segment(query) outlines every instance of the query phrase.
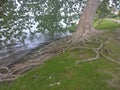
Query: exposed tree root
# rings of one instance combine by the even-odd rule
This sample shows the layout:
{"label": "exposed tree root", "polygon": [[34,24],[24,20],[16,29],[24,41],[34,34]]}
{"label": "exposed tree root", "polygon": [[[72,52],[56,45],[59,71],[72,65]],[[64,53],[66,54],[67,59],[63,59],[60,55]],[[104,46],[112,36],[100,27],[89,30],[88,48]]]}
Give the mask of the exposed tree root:
{"label": "exposed tree root", "polygon": [[15,79],[19,76],[20,76],[27,71],[33,68],[38,66],[43,63],[43,62],[49,58],[57,55],[62,53],[64,48],[66,48],[68,44],[65,43],[63,46],[63,42],[65,42],[69,40],[69,37],[67,37],[62,39],[61,39],[51,43],[45,46],[44,47],[37,50],[34,51],[36,52],[33,52],[29,55],[23,60],[25,62],[21,62],[17,64],[11,66],[10,68],[6,67],[1,67],[0,70],[1,74],[0,72],[0,82],[11,82],[15,81]]}
{"label": "exposed tree root", "polygon": [[85,48],[91,50],[96,53],[96,56],[95,57],[84,60],[80,60],[75,62],[75,64],[78,64],[83,62],[87,62],[91,61],[96,60],[100,57],[100,55],[99,51],[102,49],[103,45],[104,44],[99,44],[101,45],[97,48]]}
{"label": "exposed tree root", "polygon": [[120,64],[120,62],[116,60],[115,60],[112,58],[106,55],[105,55],[104,51],[105,52],[109,55],[111,54],[107,48],[105,48],[105,45],[110,44],[108,43],[112,40],[111,39],[110,37],[108,40],[103,43],[102,42],[98,48],[85,48],[93,51],[97,54],[96,55],[95,57],[84,60],[80,60],[75,62],[75,64],[79,64],[79,63],[92,61],[97,60],[100,56],[100,55],[107,59],[107,60],[111,60],[109,61],[113,62],[117,64]]}
{"label": "exposed tree root", "polygon": [[80,61],[75,62],[75,64],[77,64],[83,62],[87,62],[91,61],[96,60],[99,58],[99,52],[97,50],[93,49],[93,50],[96,54],[97,55],[93,58],[88,59]]}
{"label": "exposed tree root", "polygon": [[35,66],[37,66],[41,64],[37,62],[34,63],[29,63],[27,64],[26,62],[26,65],[22,65],[11,72],[11,74],[17,74],[15,73],[20,74],[21,74],[30,69],[34,67]]}
{"label": "exposed tree root", "polygon": [[15,80],[16,76],[17,75],[12,75],[10,70],[6,67],[1,67],[0,70],[1,71],[4,73],[0,73],[0,82],[4,82],[3,81],[7,82],[11,82]]}
{"label": "exposed tree root", "polygon": [[[78,43],[74,44],[73,45],[71,37],[61,38],[63,39],[58,40],[53,42],[48,45],[47,45],[42,48],[40,48],[34,52],[31,53],[31,54],[24,58],[23,62],[13,65],[10,68],[6,67],[1,67],[0,70],[0,82],[11,82],[15,81],[16,78],[20,76],[27,71],[35,67],[40,65],[46,60],[52,57],[63,53],[67,50],[72,50],[76,48],[85,49],[91,50],[96,53],[96,56],[95,57],[84,60],[80,60],[74,63],[78,64],[84,62],[88,62],[96,60],[98,60],[99,57],[102,56],[108,60],[109,60],[115,63],[120,64],[120,62],[117,61],[109,57],[110,53],[110,52],[106,47],[106,46],[111,40],[112,39],[108,39],[104,41],[99,38],[103,38],[104,37],[100,35],[98,36],[94,37],[96,38],[84,40]],[[88,44],[90,43],[92,43],[90,42],[99,44],[99,47],[95,48],[96,47],[92,47]],[[107,56],[106,54],[107,52]]]}
{"label": "exposed tree root", "polygon": [[117,62],[119,61],[112,59],[114,58],[109,57],[102,53],[100,53],[102,56],[108,60],[111,60],[109,61],[113,62],[117,64],[120,64],[120,62]]}

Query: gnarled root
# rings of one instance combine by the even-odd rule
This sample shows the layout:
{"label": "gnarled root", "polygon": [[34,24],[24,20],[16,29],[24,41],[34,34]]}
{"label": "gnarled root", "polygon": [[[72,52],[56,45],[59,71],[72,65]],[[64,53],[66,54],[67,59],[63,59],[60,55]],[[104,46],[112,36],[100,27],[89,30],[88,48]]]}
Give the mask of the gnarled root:
{"label": "gnarled root", "polygon": [[34,53],[34,50],[31,54],[24,58],[23,62],[24,60],[24,62],[17,63],[11,66],[10,69],[6,67],[1,67],[0,70],[1,71],[0,76],[0,82],[11,82],[15,81],[15,79],[19,76],[20,76],[27,71],[42,64],[42,63],[51,57],[62,53],[63,49],[67,47],[68,44],[65,43],[65,44],[62,43],[68,41],[70,37],[65,37],[67,38],[63,38],[59,40],[57,40],[49,44],[44,46],[45,47],[40,48],[39,47],[37,51],[36,49]]}
{"label": "gnarled root", "polygon": [[75,64],[79,64],[79,63],[92,61],[97,60],[100,56],[100,55],[107,59],[107,60],[111,60],[109,61],[113,62],[117,64],[120,64],[120,62],[119,62],[116,60],[115,60],[112,58],[104,54],[106,53],[103,52],[106,52],[109,56],[110,54],[109,50],[105,48],[105,45],[110,44],[108,43],[112,40],[111,39],[110,37],[106,42],[100,44],[98,48],[91,48],[85,47],[87,48],[83,47],[86,49],[88,49],[94,51],[96,54],[96,56],[92,58],[89,59],[76,61]]}
{"label": "gnarled root", "polygon": [[99,52],[97,50],[93,49],[92,49],[96,54],[96,56],[92,58],[80,61],[76,61],[75,64],[77,64],[83,62],[87,62],[91,61],[96,60],[99,58]]}
{"label": "gnarled root", "polygon": [[13,82],[17,76],[16,75],[12,75],[11,70],[8,69],[8,67],[1,67],[0,70],[1,71],[0,76],[0,82]]}
{"label": "gnarled root", "polygon": [[[109,50],[105,48],[105,45],[109,44],[110,40],[110,39],[104,42],[100,40],[101,36],[100,39],[97,35],[97,37],[93,39],[95,40],[86,40],[86,41],[84,40],[80,42],[75,44],[75,42],[73,45],[71,37],[64,38],[57,41],[55,41],[51,43],[50,44],[45,46],[42,48],[40,48],[34,52],[33,52],[29,55],[23,60],[24,62],[17,64],[11,66],[10,69],[6,67],[1,67],[0,70],[0,82],[4,82],[4,81],[8,82],[12,82],[15,81],[16,78],[22,74],[30,69],[34,68],[34,67],[38,66],[44,62],[44,61],[53,56],[58,55],[65,52],[67,50],[69,50],[77,48],[92,50],[94,53],[95,51],[96,56],[92,58],[84,60],[81,60],[74,63],[78,64],[84,62],[88,62],[96,60],[101,56],[102,56],[108,60],[109,60],[115,63],[120,64],[120,62],[117,61],[113,59],[108,56],[110,52],[109,51]],[[89,44],[90,43],[92,42],[97,43],[97,45],[99,44],[98,48],[90,47]],[[64,45],[63,43],[64,41]],[[107,55],[106,54],[107,52]]]}
{"label": "gnarled root", "polygon": [[113,62],[117,64],[120,64],[120,62],[119,62],[116,60],[110,57],[105,55],[106,54],[100,53],[102,56],[108,60],[111,60],[109,61]]}

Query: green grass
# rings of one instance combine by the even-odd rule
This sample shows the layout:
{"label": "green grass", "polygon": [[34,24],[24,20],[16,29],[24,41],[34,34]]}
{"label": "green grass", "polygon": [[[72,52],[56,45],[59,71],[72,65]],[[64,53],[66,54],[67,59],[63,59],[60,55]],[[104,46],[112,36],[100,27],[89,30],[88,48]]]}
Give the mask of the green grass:
{"label": "green grass", "polygon": [[[101,20],[102,19],[94,21],[93,26],[94,24],[94,27],[98,30],[111,30],[109,31],[115,30],[119,28],[120,28],[120,24],[114,22],[110,20],[105,20],[107,19]],[[75,32],[76,28],[77,30],[77,25],[75,25],[69,28],[70,32]]]}
{"label": "green grass", "polygon": [[103,20],[99,23],[100,20],[95,21],[94,24],[95,28],[99,30],[115,30],[119,28],[120,28],[120,24],[117,23],[109,20],[103,19],[105,20]]}
{"label": "green grass", "polygon": [[[1,84],[0,85],[0,90],[118,90],[118,89],[108,84],[108,81],[113,79],[113,72],[115,76],[117,74],[118,74],[120,66],[109,61],[103,58],[102,57],[95,61],[82,63],[77,65],[75,65],[75,61],[93,57],[95,56],[94,52],[89,50],[83,49],[79,49],[77,48],[73,50],[70,50],[61,55],[54,57],[45,62],[43,65],[35,69],[28,72],[23,76],[17,79],[14,83],[10,84],[5,84],[7,83]],[[119,49],[120,51],[120,48]]]}
{"label": "green grass", "polygon": [[[75,65],[75,63],[76,61],[85,59],[90,58],[95,56],[95,53],[92,51],[84,49],[80,49],[76,48],[76,49],[67,51],[63,54],[58,56],[56,56],[48,60],[42,65],[28,72],[22,76],[17,79],[14,83],[9,83],[11,84],[4,83],[0,84],[0,90],[119,90],[118,86],[120,85],[120,65],[114,63],[109,61],[102,57],[101,57],[95,61],[82,63]],[[119,42],[113,40],[107,47],[111,49],[111,50],[115,52],[115,53],[111,55],[117,59],[119,59],[120,57],[120,49],[119,45],[115,44]],[[116,24],[116,27],[112,24],[113,22],[105,20],[103,24],[102,24],[95,28],[102,29],[108,29],[106,30],[113,28],[111,29],[119,27]],[[108,82],[112,80],[113,79],[114,79],[113,84],[115,84],[115,87],[109,84]],[[90,47],[94,47],[98,46],[97,44],[93,43],[87,43],[92,46]],[[109,27],[112,26],[107,24],[110,23],[114,26],[113,27]]]}

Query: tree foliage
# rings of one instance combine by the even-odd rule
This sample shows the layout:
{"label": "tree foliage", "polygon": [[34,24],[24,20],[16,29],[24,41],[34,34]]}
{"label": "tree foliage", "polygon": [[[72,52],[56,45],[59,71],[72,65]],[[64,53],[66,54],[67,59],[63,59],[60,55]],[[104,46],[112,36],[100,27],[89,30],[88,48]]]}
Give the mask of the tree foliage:
{"label": "tree foliage", "polygon": [[102,0],[102,2],[98,9],[97,14],[98,18],[100,18],[111,17],[112,13],[111,12],[115,10],[120,9],[120,1],[118,0]]}
{"label": "tree foliage", "polygon": [[[33,34],[37,32],[43,32],[47,30],[48,31],[51,33],[64,31],[68,29],[69,29],[69,27],[75,24],[83,10],[86,4],[86,0],[1,0],[0,3],[0,42],[8,43],[9,41],[12,42],[20,40],[21,41],[25,41],[23,40],[27,37],[26,36],[28,29],[30,33]],[[99,17],[105,17],[107,14],[111,12],[109,8],[109,0],[102,0],[101,4],[97,13]],[[112,7],[116,8],[120,8],[120,1],[118,0],[113,0]],[[37,29],[33,31],[33,30],[30,29],[35,25],[37,25]]]}

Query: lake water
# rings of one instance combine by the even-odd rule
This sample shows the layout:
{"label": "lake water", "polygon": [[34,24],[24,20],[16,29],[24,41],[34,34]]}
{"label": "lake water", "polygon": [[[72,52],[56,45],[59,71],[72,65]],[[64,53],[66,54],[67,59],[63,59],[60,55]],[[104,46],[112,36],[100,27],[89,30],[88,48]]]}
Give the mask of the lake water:
{"label": "lake water", "polygon": [[[70,31],[68,31],[64,33],[54,33],[54,36],[52,37],[47,33],[37,33],[36,35],[32,36],[29,36],[29,34],[25,40],[25,43],[24,44],[19,42],[15,44],[12,44],[1,49],[0,52],[0,67],[11,65],[13,63],[17,62],[27,55],[28,54],[34,49],[39,46],[39,47],[44,45],[45,44],[50,42],[54,40],[55,39],[70,35],[72,34],[68,32]],[[30,38],[32,37],[32,39]]]}

